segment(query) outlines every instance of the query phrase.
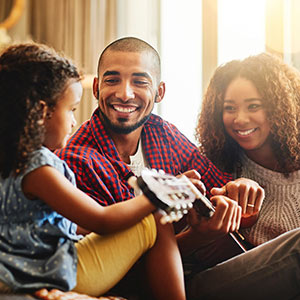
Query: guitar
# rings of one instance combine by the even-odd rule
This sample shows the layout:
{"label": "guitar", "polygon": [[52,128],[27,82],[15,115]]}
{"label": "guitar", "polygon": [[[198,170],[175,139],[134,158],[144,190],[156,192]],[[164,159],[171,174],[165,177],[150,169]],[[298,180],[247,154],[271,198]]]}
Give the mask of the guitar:
{"label": "guitar", "polygon": [[[144,194],[155,206],[164,211],[164,215],[160,220],[162,224],[175,222],[181,219],[193,206],[199,215],[209,218],[214,214],[215,208],[208,198],[202,194],[190,180],[184,175],[177,177],[170,174],[166,174],[163,170],[147,169],[148,168],[142,170],[141,174],[138,178],[134,176],[129,178],[128,183],[137,191],[142,191]],[[249,249],[245,242],[245,238],[237,231],[235,232],[228,233],[244,253]]]}

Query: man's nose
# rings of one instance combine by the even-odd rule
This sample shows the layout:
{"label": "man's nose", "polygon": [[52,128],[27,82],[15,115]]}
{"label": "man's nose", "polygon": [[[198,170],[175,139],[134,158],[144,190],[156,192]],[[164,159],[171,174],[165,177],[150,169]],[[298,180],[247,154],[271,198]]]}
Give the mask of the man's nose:
{"label": "man's nose", "polygon": [[123,82],[119,87],[119,88],[116,93],[116,97],[124,101],[128,101],[129,99],[133,99],[134,97],[134,91],[133,87],[132,87],[130,82]]}

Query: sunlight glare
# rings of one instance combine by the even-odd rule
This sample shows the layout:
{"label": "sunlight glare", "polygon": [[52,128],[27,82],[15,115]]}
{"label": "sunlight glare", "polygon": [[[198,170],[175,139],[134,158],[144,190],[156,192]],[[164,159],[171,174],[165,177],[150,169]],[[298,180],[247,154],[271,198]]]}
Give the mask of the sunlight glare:
{"label": "sunlight glare", "polygon": [[229,61],[233,59],[241,59],[253,54],[265,51],[265,7],[266,5],[265,0],[218,0],[218,65]]}

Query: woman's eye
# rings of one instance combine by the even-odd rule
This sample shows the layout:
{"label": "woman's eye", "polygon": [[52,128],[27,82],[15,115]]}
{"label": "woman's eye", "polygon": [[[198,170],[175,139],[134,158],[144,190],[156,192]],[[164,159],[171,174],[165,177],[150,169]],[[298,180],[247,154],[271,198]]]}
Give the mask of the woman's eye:
{"label": "woman's eye", "polygon": [[227,105],[225,106],[224,106],[223,110],[227,112],[233,112],[235,109],[233,106]]}
{"label": "woman's eye", "polygon": [[260,104],[251,104],[250,106],[249,104],[249,109],[252,110],[256,110],[260,108],[261,108],[262,105]]}

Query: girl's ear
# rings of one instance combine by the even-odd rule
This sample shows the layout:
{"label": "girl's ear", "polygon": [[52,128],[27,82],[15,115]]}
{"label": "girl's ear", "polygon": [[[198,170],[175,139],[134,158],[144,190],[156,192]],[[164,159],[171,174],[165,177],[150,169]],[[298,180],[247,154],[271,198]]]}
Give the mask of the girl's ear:
{"label": "girl's ear", "polygon": [[47,117],[48,107],[45,101],[41,100],[39,102],[41,106],[42,110],[42,117],[39,121],[38,119],[38,125],[42,125],[44,124]]}

